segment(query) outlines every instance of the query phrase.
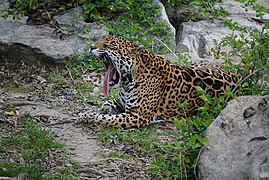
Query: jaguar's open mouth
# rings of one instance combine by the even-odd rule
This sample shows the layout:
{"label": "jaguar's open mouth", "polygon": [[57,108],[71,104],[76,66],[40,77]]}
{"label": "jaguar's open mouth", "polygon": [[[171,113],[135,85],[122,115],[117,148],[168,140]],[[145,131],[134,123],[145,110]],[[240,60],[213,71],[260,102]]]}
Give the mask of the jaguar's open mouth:
{"label": "jaguar's open mouth", "polygon": [[103,92],[105,96],[108,96],[110,86],[114,86],[119,83],[120,77],[120,75],[116,69],[108,55],[104,53],[104,54],[99,57],[104,63],[107,68],[107,71],[104,80],[103,88]]}

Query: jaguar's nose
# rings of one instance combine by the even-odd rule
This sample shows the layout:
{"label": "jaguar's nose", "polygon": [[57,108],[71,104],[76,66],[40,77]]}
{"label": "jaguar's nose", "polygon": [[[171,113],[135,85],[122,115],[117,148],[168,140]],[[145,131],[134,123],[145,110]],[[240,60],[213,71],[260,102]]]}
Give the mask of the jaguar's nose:
{"label": "jaguar's nose", "polygon": [[95,44],[91,44],[89,48],[89,52],[90,52],[95,49],[97,49],[97,45],[96,47]]}

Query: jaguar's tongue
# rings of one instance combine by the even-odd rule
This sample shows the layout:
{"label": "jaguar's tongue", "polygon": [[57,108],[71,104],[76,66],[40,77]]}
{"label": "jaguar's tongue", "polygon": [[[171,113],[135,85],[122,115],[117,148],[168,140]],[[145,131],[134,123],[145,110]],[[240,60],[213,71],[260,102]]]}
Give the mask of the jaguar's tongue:
{"label": "jaguar's tongue", "polygon": [[114,67],[115,66],[109,65],[108,70],[105,76],[104,81],[103,88],[103,92],[105,96],[108,96],[109,90],[109,86],[110,82],[112,82],[113,75],[115,74],[116,70]]}

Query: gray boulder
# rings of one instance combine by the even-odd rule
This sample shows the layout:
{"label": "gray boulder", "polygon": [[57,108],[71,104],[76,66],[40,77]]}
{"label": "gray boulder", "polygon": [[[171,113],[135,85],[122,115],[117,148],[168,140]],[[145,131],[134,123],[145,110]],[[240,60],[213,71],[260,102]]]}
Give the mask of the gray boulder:
{"label": "gray boulder", "polygon": [[[79,8],[75,8],[68,11],[63,15],[53,17],[57,20],[61,28],[64,32],[68,33],[67,26],[72,24],[79,33],[80,28],[84,26],[89,27],[89,32],[86,36],[81,33],[74,35],[69,34],[65,39],[61,40],[55,30],[56,29],[51,27],[47,24],[43,25],[37,25],[31,26],[26,23],[27,18],[25,17],[19,20],[13,20],[11,17],[5,20],[0,17],[0,61],[14,61],[16,62],[21,60],[32,63],[37,64],[47,64],[52,66],[57,65],[64,65],[69,57],[71,57],[77,52],[82,49],[86,47],[85,41],[89,39],[97,39],[103,36],[108,34],[105,30],[104,25],[99,25],[95,23],[86,23],[82,21],[78,21],[77,18],[81,15],[81,11]],[[6,7],[7,3],[0,3],[0,7]]]}
{"label": "gray boulder", "polygon": [[[13,20],[11,17],[6,20],[0,17],[0,61],[14,61],[16,62],[21,60],[32,63],[37,64],[60,65],[64,65],[69,57],[71,57],[76,53],[86,47],[86,40],[96,40],[108,34],[108,33],[105,29],[104,25],[95,23],[85,23],[83,20],[81,8],[74,8],[61,15],[52,17],[59,24],[61,32],[64,32],[64,37],[63,41],[59,36],[59,32],[47,24],[43,25],[35,25],[31,26],[27,24],[27,17],[24,17],[20,20]],[[175,28],[170,24],[163,5],[157,0],[153,2],[156,6],[160,6],[161,10],[159,16],[159,20],[166,23],[169,30],[171,39],[175,40]],[[0,4],[0,9],[7,8],[9,4],[7,0],[3,0]],[[81,33],[81,29],[87,27],[89,32],[85,34]],[[175,48],[175,41],[168,46]],[[72,33],[76,35],[71,35]]]}
{"label": "gray boulder", "polygon": [[166,10],[163,4],[158,0],[153,0],[152,2],[155,6],[159,6],[160,7],[159,20],[160,21],[166,24],[167,30],[169,30],[170,34],[169,37],[172,41],[173,40],[170,44],[168,44],[169,47],[174,49],[175,47],[176,49],[176,44],[175,39],[176,31],[172,24],[171,24],[167,15]]}
{"label": "gray boulder", "polygon": [[[220,42],[223,37],[228,35],[232,33],[232,31],[226,27],[223,26],[218,20],[212,19],[206,19],[208,20],[203,20],[196,22],[188,21],[190,22],[183,22],[178,29],[176,38],[177,46],[177,51],[183,50],[187,51],[191,57],[193,61],[198,61],[205,59],[212,61],[216,59],[210,54],[210,49],[218,47],[222,51],[226,52],[231,48],[227,47],[219,47],[214,43],[214,39]],[[256,16],[255,12],[249,8],[247,12],[241,7],[241,4],[232,0],[225,0],[216,4],[216,7],[221,7],[227,10],[231,14],[227,17],[235,22],[237,22],[244,27],[250,27],[258,29],[263,28]],[[268,18],[268,15],[265,15],[264,18]],[[235,58],[235,62],[238,62],[238,59]],[[234,32],[237,34],[239,32]]]}
{"label": "gray boulder", "polygon": [[208,139],[209,147],[203,150],[200,157],[199,174],[199,179],[204,180],[214,180],[218,179],[225,180],[241,180],[250,179],[252,180],[269,179],[269,95],[265,96],[243,96],[229,102],[227,106],[220,114],[208,129],[206,133],[206,138]]}

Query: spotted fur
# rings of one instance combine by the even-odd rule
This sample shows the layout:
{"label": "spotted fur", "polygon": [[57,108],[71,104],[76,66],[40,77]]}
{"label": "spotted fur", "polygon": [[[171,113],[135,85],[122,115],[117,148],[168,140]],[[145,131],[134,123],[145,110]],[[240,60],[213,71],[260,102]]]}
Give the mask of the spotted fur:
{"label": "spotted fur", "polygon": [[[144,126],[152,122],[165,121],[172,121],[174,117],[183,117],[197,113],[199,107],[203,106],[204,101],[199,98],[195,86],[199,86],[214,98],[219,96],[225,92],[225,87],[229,86],[234,89],[239,81],[238,75],[223,70],[209,64],[202,64],[190,66],[179,66],[173,65],[167,60],[151,53],[141,46],[138,46],[126,39],[120,36],[108,36],[91,45],[90,52],[100,58],[109,58],[113,64],[120,76],[120,83],[119,81],[120,91],[119,98],[106,102],[103,106],[100,113],[86,113],[82,115],[82,121],[90,122],[92,121],[107,125],[124,128]],[[177,107],[177,103],[181,103],[188,99],[187,106],[185,111]]]}

